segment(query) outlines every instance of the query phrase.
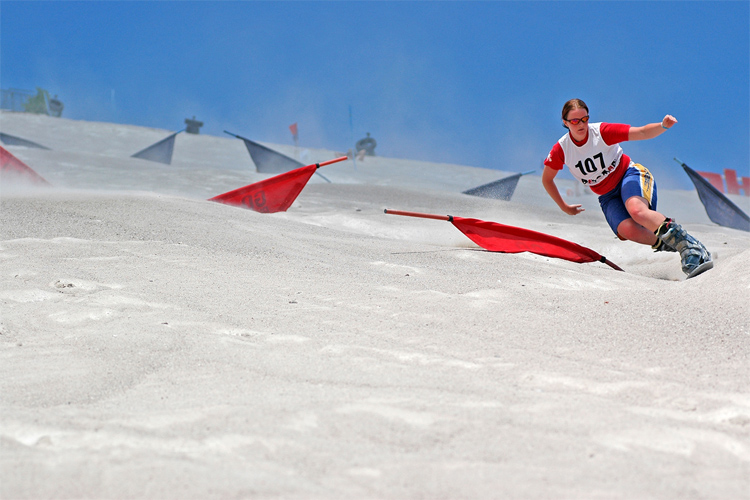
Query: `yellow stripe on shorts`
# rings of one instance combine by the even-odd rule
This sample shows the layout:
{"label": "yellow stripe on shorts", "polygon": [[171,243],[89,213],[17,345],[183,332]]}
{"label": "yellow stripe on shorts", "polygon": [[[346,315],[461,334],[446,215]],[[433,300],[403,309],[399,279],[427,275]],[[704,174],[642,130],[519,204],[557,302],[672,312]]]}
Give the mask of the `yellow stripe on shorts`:
{"label": "yellow stripe on shorts", "polygon": [[647,168],[642,165],[638,163],[633,162],[632,165],[634,167],[640,172],[640,183],[643,196],[651,206],[652,201],[653,189],[653,178],[651,174]]}

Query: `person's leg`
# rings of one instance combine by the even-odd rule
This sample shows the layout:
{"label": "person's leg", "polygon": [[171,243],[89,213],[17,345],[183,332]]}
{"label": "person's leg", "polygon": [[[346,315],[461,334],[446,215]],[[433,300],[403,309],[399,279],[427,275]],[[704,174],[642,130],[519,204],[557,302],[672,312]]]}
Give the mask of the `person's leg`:
{"label": "person's leg", "polygon": [[653,234],[655,233],[661,224],[667,217],[651,208],[649,202],[641,196],[636,195],[628,198],[625,202],[626,209],[635,222]]}
{"label": "person's leg", "polygon": [[612,191],[599,197],[599,202],[608,224],[614,233],[622,240],[629,240],[634,242],[653,246],[659,241],[653,231],[651,231],[634,221],[631,215],[628,211],[621,195],[621,188],[617,187]]}
{"label": "person's leg", "polygon": [[630,223],[624,222],[618,230],[630,240],[649,245],[656,251],[663,251],[676,252],[676,250],[665,243],[660,239],[656,235],[657,230],[667,218],[662,214],[650,208],[648,202],[643,198],[639,196],[633,196],[626,201],[625,205],[628,212],[631,216]]}
{"label": "person's leg", "polygon": [[622,240],[627,240],[636,236],[631,232],[636,230],[633,227],[635,224],[627,211],[620,195],[620,186],[603,195],[599,196],[599,200],[600,206],[608,224],[616,236]]}
{"label": "person's leg", "polygon": [[658,239],[654,232],[650,230],[638,223],[632,217],[624,220],[617,226],[617,233],[620,238],[647,245],[654,247],[653,246],[657,243]]}
{"label": "person's leg", "polygon": [[[621,197],[628,213],[634,222],[636,228],[623,227],[623,231],[631,233],[635,241],[646,244],[650,244],[655,251],[677,251],[655,236],[660,225],[667,219],[662,213],[656,211],[657,201],[657,187],[652,175],[646,168],[639,164],[632,162],[623,179],[621,189]],[[653,235],[653,239],[645,233],[650,231]]]}
{"label": "person's leg", "polygon": [[629,214],[636,223],[653,232],[657,240],[653,247],[658,250],[660,242],[662,247],[666,245],[667,249],[674,249],[680,253],[683,272],[690,276],[703,265],[711,261],[710,253],[699,241],[685,231],[679,224],[656,211],[657,188],[653,178],[649,171],[641,165],[636,163],[632,163],[622,182],[621,195]]}
{"label": "person's leg", "polygon": [[654,233],[666,218],[663,214],[656,212],[657,192],[656,184],[650,172],[643,166],[632,161],[623,178],[621,185],[621,197],[629,214],[636,223]]}
{"label": "person's leg", "polygon": [[[628,168],[618,188],[600,197],[600,204],[610,226],[620,238],[654,247],[659,241],[655,234],[655,232],[666,217],[651,209],[651,198],[655,195],[652,178],[645,168],[638,169],[632,166]],[[648,196],[647,200],[644,195]]]}

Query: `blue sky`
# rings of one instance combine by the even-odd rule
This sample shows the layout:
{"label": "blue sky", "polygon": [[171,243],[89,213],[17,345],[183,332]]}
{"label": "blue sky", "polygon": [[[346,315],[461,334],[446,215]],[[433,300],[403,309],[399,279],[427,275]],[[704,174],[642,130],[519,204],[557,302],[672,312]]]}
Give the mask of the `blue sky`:
{"label": "blue sky", "polygon": [[667,112],[676,116],[679,125],[655,140],[623,144],[625,152],[654,171],[660,187],[692,189],[675,156],[698,170],[721,172],[730,167],[750,176],[750,1],[449,2],[324,2],[178,1],[20,2],[4,0],[0,4],[0,88],[46,89],[63,100],[65,118],[123,123],[175,130],[184,128],[184,119],[194,116],[205,123],[201,133],[225,136],[223,129],[262,142],[293,144],[289,124],[299,123],[300,146],[344,151],[368,132],[378,141],[376,152],[382,156],[462,164],[511,171],[538,170],[551,145],[564,134],[559,117],[563,103],[574,96],[587,102],[593,120],[639,125],[659,121]]}

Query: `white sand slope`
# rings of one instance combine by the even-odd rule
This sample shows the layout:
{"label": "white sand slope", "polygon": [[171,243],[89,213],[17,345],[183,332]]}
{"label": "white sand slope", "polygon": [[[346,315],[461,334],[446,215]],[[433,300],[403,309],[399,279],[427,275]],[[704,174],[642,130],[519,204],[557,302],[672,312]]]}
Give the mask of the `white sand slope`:
{"label": "white sand slope", "polygon": [[[52,190],[3,185],[0,190],[0,498],[618,498],[750,498],[750,234],[710,224],[695,192],[660,192],[660,208],[705,243],[717,258],[714,270],[686,282],[677,257],[613,238],[593,196],[580,196],[588,211],[573,218],[562,213],[547,198],[536,175],[522,178],[512,203],[466,196],[459,192],[512,173],[376,157],[324,167],[331,184],[314,177],[287,213],[261,214],[204,200],[259,179],[241,140],[178,134],[171,167],[128,156],[168,135],[167,131],[2,112],[0,130],[51,147],[52,151],[10,146],[6,148],[55,186]],[[625,269],[621,274],[600,263],[579,264],[527,254],[510,255],[483,251],[447,222],[384,215],[385,208],[474,217],[543,231],[591,247]],[[336,151],[308,150],[311,163],[339,156]],[[294,148],[271,145],[293,156]]]}

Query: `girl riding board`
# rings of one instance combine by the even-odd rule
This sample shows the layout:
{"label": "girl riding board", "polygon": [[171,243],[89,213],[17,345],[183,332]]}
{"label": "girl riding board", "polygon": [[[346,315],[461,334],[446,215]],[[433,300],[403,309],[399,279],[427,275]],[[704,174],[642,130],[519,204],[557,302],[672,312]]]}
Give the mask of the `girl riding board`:
{"label": "girl riding board", "polygon": [[611,228],[620,239],[649,245],[657,251],[679,251],[683,270],[689,279],[712,267],[711,255],[699,241],[687,233],[679,224],[656,211],[657,189],[653,178],[648,170],[625,155],[619,143],[627,141],[651,139],[660,135],[678,122],[672,115],[665,116],[661,123],[653,123],[639,127],[633,127],[624,124],[596,123],[589,124],[588,106],[580,99],[573,99],[565,103],[562,112],[563,126],[570,131],[553,146],[545,161],[542,182],[548,194],[566,214],[575,215],[585,210],[579,205],[566,204],[553,180],[565,164],[574,176],[599,196],[600,205]]}

